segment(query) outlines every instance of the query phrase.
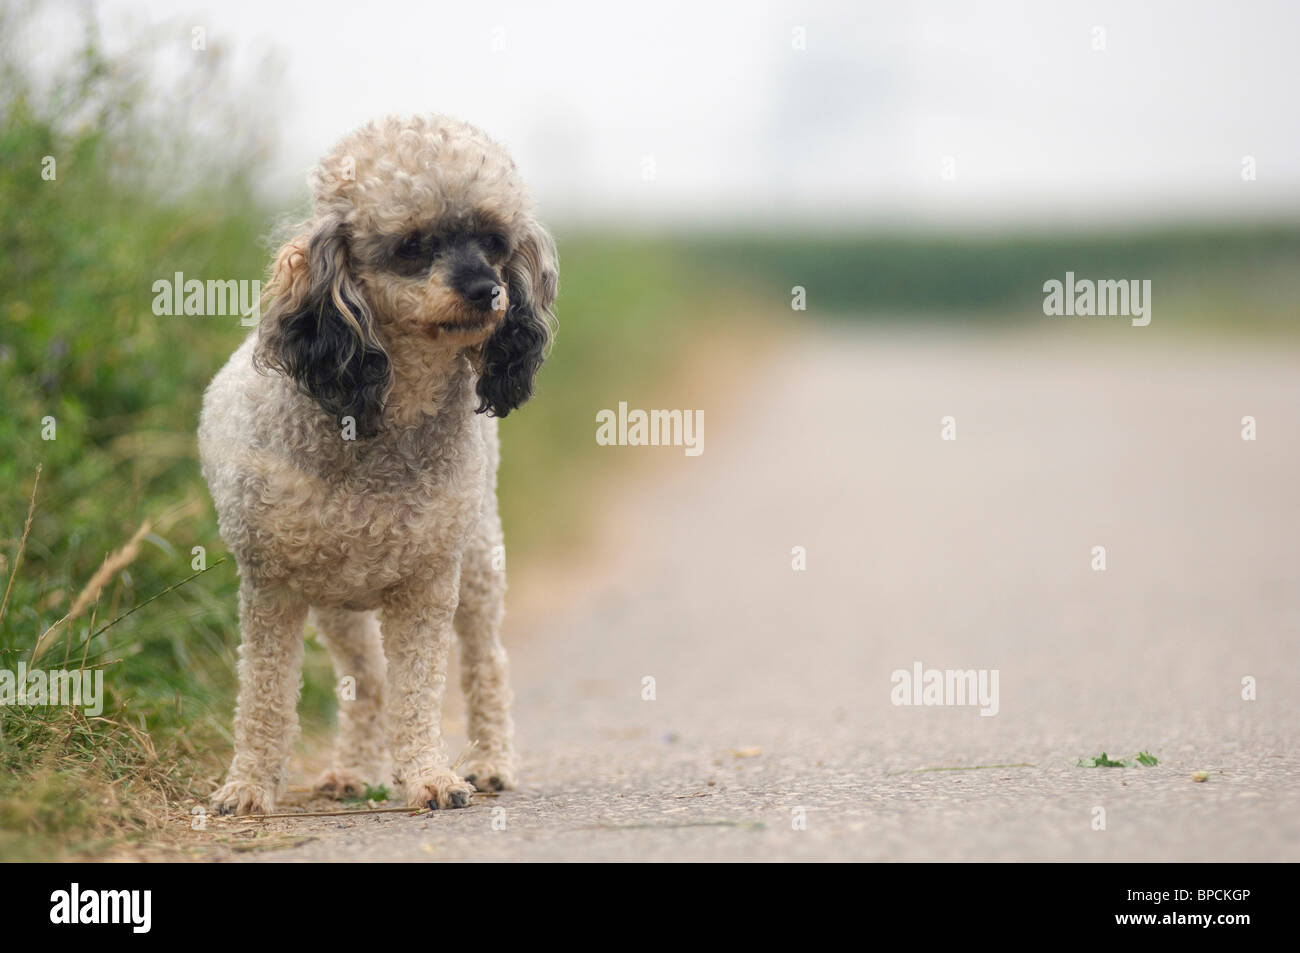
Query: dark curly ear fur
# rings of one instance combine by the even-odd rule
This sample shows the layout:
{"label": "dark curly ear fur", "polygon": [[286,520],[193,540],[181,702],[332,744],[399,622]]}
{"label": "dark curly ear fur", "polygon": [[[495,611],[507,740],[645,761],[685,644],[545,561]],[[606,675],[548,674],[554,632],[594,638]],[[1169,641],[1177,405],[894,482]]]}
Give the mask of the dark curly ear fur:
{"label": "dark curly ear fur", "polygon": [[509,305],[504,321],[484,345],[477,394],[480,400],[477,412],[503,418],[532,397],[535,377],[545,358],[555,321],[552,309],[558,289],[558,269],[555,245],[549,234],[537,222],[531,222],[521,242],[506,267]]}
{"label": "dark curly ear fur", "polygon": [[375,336],[373,314],[349,272],[349,255],[342,227],[327,221],[306,241],[304,235],[287,243],[279,254],[268,290],[275,297],[261,324],[254,363],[261,368],[283,372],[343,426],[352,417],[358,437],[371,437],[378,431],[391,378],[390,360]]}

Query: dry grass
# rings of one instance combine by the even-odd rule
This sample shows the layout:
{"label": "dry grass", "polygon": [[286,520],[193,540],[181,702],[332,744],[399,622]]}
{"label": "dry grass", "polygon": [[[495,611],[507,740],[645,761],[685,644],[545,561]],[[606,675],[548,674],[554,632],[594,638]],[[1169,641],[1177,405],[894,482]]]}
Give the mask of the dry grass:
{"label": "dry grass", "polygon": [[105,586],[123,569],[132,563],[138,555],[141,543],[151,530],[151,523],[146,519],[124,546],[108,555],[74,601],[68,613],[46,629],[38,639],[33,649],[31,659],[33,664],[40,658],[53,639],[53,634],[62,625],[69,624],[97,602]]}
{"label": "dry grass", "polygon": [[[132,840],[151,840],[177,828],[178,803],[197,800],[211,787],[210,779],[199,776],[205,768],[215,773],[220,767],[198,752],[214,748],[210,738],[197,745],[182,730],[170,735],[163,752],[137,716],[127,715],[124,706],[114,715],[89,716],[79,707],[55,706],[4,706],[0,717],[0,860],[58,860],[97,855]],[[87,665],[86,656],[92,639],[144,605],[202,574],[197,572],[132,608],[96,631],[95,614],[103,589],[136,559],[152,525],[146,520],[125,544],[109,554],[80,591],[66,615],[44,630],[31,651],[33,665],[46,651],[58,629],[90,612],[90,625],[83,648],[80,670],[114,664],[110,661]],[[7,605],[36,514],[36,497],[41,471],[38,466],[23,531],[13,560],[3,610]]]}
{"label": "dry grass", "polygon": [[0,623],[2,623],[7,609],[15,578],[25,550],[30,531],[35,510],[36,499],[42,467],[38,465],[35,472],[35,477],[23,530],[13,562],[3,598],[0,602]]}

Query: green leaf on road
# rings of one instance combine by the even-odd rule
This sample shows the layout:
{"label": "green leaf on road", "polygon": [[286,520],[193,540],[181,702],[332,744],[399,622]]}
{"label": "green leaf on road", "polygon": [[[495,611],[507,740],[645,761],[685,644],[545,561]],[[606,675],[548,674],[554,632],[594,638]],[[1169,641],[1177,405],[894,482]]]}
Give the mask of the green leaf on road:
{"label": "green leaf on road", "polygon": [[1110,759],[1103,751],[1098,757],[1081,759],[1075,764],[1079,767],[1099,768],[1097,767],[1122,768],[1135,767],[1139,765],[1147,767],[1158,765],[1158,760],[1148,752],[1142,751],[1131,759],[1127,760],[1120,760]]}
{"label": "green leaf on road", "polygon": [[1096,758],[1081,759],[1076,766],[1083,767],[1128,767],[1127,762],[1109,759],[1104,751]]}

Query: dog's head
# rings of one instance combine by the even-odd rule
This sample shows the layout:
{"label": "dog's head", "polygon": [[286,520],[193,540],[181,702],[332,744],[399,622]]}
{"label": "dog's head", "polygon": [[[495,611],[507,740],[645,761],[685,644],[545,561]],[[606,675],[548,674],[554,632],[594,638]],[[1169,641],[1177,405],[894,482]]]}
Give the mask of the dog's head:
{"label": "dog's head", "polygon": [[556,251],[551,237],[533,216],[527,192],[506,152],[475,127],[437,115],[407,120],[392,118],[365,126],[338,144],[311,175],[316,217],[278,252],[267,291],[270,300],[260,327],[255,363],[290,376],[331,415],[354,418],[359,436],[378,431],[393,377],[391,354],[415,348],[466,351],[477,370],[478,411],[503,417],[528,399],[552,333],[557,285]]}

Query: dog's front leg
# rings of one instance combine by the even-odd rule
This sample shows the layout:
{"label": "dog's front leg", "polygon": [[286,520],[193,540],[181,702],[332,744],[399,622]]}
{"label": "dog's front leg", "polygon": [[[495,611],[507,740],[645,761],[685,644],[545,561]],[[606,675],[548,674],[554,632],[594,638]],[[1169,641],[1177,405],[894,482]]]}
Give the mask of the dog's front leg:
{"label": "dog's front leg", "polygon": [[390,591],[380,611],[384,645],[388,662],[385,719],[396,779],[410,804],[438,809],[468,806],[474,788],[450,769],[441,737],[441,716],[449,648],[452,637],[459,582],[460,562],[442,565],[430,575]]}
{"label": "dog's front leg", "polygon": [[462,769],[467,780],[481,791],[497,791],[516,786],[513,726],[510,710],[512,695],[509,682],[507,656],[500,637],[506,588],[504,570],[494,564],[494,553],[504,542],[493,504],[479,534],[467,549],[463,558],[459,602],[454,622],[461,644],[461,682],[468,709],[467,736],[476,746]]}
{"label": "dog's front leg", "polygon": [[261,587],[245,579],[240,588],[241,641],[238,667],[239,687],[234,726],[235,753],[226,783],[211,796],[213,807],[220,813],[256,814],[273,812],[298,728],[296,709],[303,649],[303,626],[309,606],[300,596],[281,588]]}

